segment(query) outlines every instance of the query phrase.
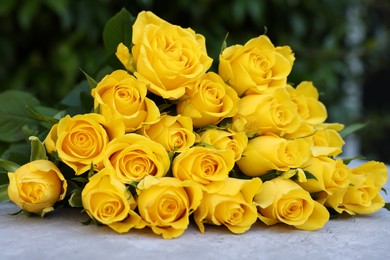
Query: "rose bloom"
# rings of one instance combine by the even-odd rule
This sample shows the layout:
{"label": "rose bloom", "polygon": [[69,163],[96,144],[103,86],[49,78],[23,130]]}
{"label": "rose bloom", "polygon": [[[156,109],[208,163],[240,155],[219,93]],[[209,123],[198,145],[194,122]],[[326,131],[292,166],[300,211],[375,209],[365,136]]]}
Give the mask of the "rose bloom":
{"label": "rose bloom", "polygon": [[163,145],[165,149],[169,152],[173,151],[180,152],[192,146],[195,142],[196,136],[193,131],[193,127],[191,118],[186,116],[180,115],[174,116],[166,115],[162,115],[159,121],[153,124],[145,125],[140,129],[140,133],[145,136]]}
{"label": "rose bloom", "polygon": [[307,81],[303,81],[294,88],[290,85],[287,85],[287,89],[291,97],[292,101],[296,103],[298,107],[298,112],[301,117],[307,122],[312,125],[320,125],[326,120],[327,116],[327,112],[326,108],[324,104],[318,100],[319,96],[318,92],[312,82]]}
{"label": "rose bloom", "polygon": [[260,94],[273,92],[275,89],[284,87],[287,81],[287,77],[290,73],[295,59],[294,54],[289,46],[283,46],[275,47],[267,36],[263,35],[248,41],[245,45],[235,45],[225,48],[220,55],[220,60],[218,72],[222,79],[235,89],[240,97],[244,95],[256,93]]}
{"label": "rose bloom", "polygon": [[[105,118],[101,115],[93,113],[88,114],[82,114],[71,117],[68,115],[61,119],[57,124],[53,126],[48,135],[44,141],[46,148],[49,153],[55,151],[58,153],[58,157],[66,164],[74,170],[76,175],[82,174],[91,168],[91,164],[93,164],[95,168],[100,169],[103,156],[106,146],[109,141],[109,134],[105,127]],[[120,129],[120,124],[118,124],[116,128]]]}
{"label": "rose bloom", "polygon": [[326,205],[334,208],[337,212],[341,213],[344,211],[351,215],[360,214],[371,214],[380,210],[385,205],[385,201],[381,195],[380,192],[383,186],[388,180],[388,174],[386,165],[383,162],[369,161],[355,168],[351,169],[351,184],[343,191],[327,197]]}
{"label": "rose bloom", "polygon": [[133,181],[140,181],[146,176],[150,175],[158,177],[162,177],[168,172],[170,165],[170,160],[167,152],[162,145],[144,136],[133,133],[129,133],[120,137],[116,138],[109,142],[105,151],[104,156],[103,163],[105,167],[111,169],[111,174],[120,180],[121,182],[129,184]]}
{"label": "rose bloom", "polygon": [[298,107],[292,100],[285,87],[277,90],[270,94],[255,94],[246,96],[240,99],[238,106],[239,109],[237,113],[233,118],[233,123],[238,120],[244,120],[246,123],[244,131],[252,135],[259,135],[267,133],[274,133],[283,137],[287,133],[295,133],[300,126],[302,121],[298,113]]}
{"label": "rose bloom", "polygon": [[328,210],[320,203],[312,199],[309,192],[305,190],[291,179],[277,178],[264,182],[262,186],[262,190],[255,196],[254,201],[257,206],[259,219],[267,225],[272,225],[281,222],[303,230],[316,230],[321,228],[326,224],[330,217]]}
{"label": "rose bloom", "polygon": [[224,150],[231,150],[235,153],[234,157],[235,161],[240,159],[245,148],[248,142],[248,138],[244,132],[233,132],[215,129],[207,129],[200,134],[200,141],[205,143],[210,144],[216,148]]}
{"label": "rose bloom", "polygon": [[219,75],[213,72],[209,72],[198,80],[191,89],[187,91],[187,95],[181,99],[177,105],[177,113],[187,116],[192,118],[194,127],[199,128],[209,125],[216,125],[225,118],[234,116],[238,112],[237,104],[239,100],[236,92],[221,79]]}
{"label": "rose bloom", "polygon": [[143,219],[155,234],[161,234],[166,239],[170,239],[178,237],[186,230],[190,222],[189,217],[199,205],[203,196],[201,187],[194,182],[189,180],[181,181],[172,177],[168,177],[156,178],[151,176],[147,176],[137,185],[138,203],[138,211]]}
{"label": "rose bloom", "polygon": [[316,157],[321,156],[335,156],[339,155],[342,151],[342,147],[344,146],[345,142],[339,133],[343,129],[343,125],[337,124],[322,124],[316,128],[316,132],[312,135],[306,136],[305,140],[309,143],[312,155]]}
{"label": "rose bloom", "polygon": [[349,167],[345,164],[341,158],[333,159],[327,156],[322,156],[318,157],[312,157],[301,167],[306,171],[313,175],[316,179],[307,179],[307,181],[299,183],[304,189],[311,193],[323,191],[328,194],[333,194],[333,193],[346,188],[350,185],[351,179],[351,171]]}
{"label": "rose bloom", "polygon": [[248,144],[245,149],[240,160],[237,161],[237,164],[243,173],[248,176],[261,176],[271,170],[287,171],[293,168],[299,168],[310,158],[310,148],[306,141],[302,139],[298,139],[288,140],[269,133],[268,135],[258,136],[249,140]]}
{"label": "rose bloom", "polygon": [[105,168],[89,178],[89,182],[85,186],[82,191],[81,195],[83,207],[89,216],[100,223],[107,225],[119,233],[127,232],[132,228],[143,228],[145,225],[139,215],[137,215],[134,211],[137,205],[136,201],[126,186],[118,180],[112,177],[109,170]]}
{"label": "rose bloom", "polygon": [[253,201],[255,195],[260,191],[262,182],[259,178],[253,178],[249,180],[238,179],[232,178],[228,178],[225,182],[223,188],[215,193],[209,193],[205,191],[200,205],[194,214],[194,219],[200,231],[203,233],[205,229],[204,224],[223,225],[227,227],[232,233],[239,234],[246,232],[257,220],[257,211],[256,206]]}
{"label": "rose bloom", "polygon": [[123,120],[126,132],[133,132],[138,129],[144,124],[153,123],[157,121],[160,115],[157,105],[150,99],[146,97],[147,93],[147,89],[146,84],[136,79],[134,76],[130,75],[124,70],[117,70],[112,73],[104,77],[91,92],[91,93],[94,98],[94,108],[107,119],[113,118]]}
{"label": "rose bloom", "polygon": [[158,17],[150,11],[142,11],[138,15],[133,25],[132,38],[133,46],[132,51],[136,66],[135,76],[147,84],[149,91],[164,98],[174,100],[181,98],[185,93],[187,89],[211,67],[212,60],[207,54],[204,35],[197,34],[190,28],[185,29],[179,26],[173,25],[165,21]]}
{"label": "rose bloom", "polygon": [[192,180],[199,184],[205,186],[208,191],[212,192],[222,187],[224,182],[228,177],[229,173],[233,168],[235,162],[234,159],[234,152],[230,150],[220,150],[210,147],[194,146],[177,155],[173,160],[172,165],[172,172],[173,176],[181,180]]}
{"label": "rose bloom", "polygon": [[9,180],[8,191],[8,195],[9,199],[22,209],[28,212],[39,214],[42,216],[46,213],[54,210],[53,206],[58,201],[63,200],[66,194],[67,186],[67,182],[62,174],[55,164],[47,160],[35,160],[21,166],[14,172],[9,172],[8,175]]}

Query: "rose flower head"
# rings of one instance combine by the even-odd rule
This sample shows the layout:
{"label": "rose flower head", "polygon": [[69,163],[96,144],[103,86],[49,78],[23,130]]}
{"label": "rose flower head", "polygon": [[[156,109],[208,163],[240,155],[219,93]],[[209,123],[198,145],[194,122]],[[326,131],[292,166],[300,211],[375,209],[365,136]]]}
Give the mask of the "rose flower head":
{"label": "rose flower head", "polygon": [[108,143],[104,156],[103,163],[105,167],[111,169],[111,174],[124,183],[129,184],[133,181],[140,181],[145,177],[149,175],[157,177],[162,177],[167,173],[170,167],[170,160],[167,152],[161,144],[141,135],[133,133],[129,133],[114,139]]}
{"label": "rose flower head", "polygon": [[109,169],[105,168],[89,178],[89,182],[84,187],[81,194],[83,207],[90,217],[102,224],[108,225],[117,232],[120,233],[128,232],[132,228],[143,228],[145,225],[142,220],[134,211],[137,205],[136,201],[126,186],[126,185],[121,182],[112,176]]}
{"label": "rose flower head", "polygon": [[53,206],[56,202],[64,199],[67,189],[67,183],[61,172],[53,162],[46,160],[35,160],[21,166],[14,172],[9,172],[8,175],[9,180],[8,191],[8,195],[11,201],[13,202],[25,211],[38,214],[42,216],[46,213],[54,210]]}
{"label": "rose flower head", "polygon": [[207,54],[204,36],[197,34],[190,28],[185,29],[179,26],[171,24],[163,20],[150,11],[143,11],[138,14],[133,25],[132,38],[133,47],[132,52],[136,68],[134,74],[137,78],[146,83],[149,90],[153,93],[166,99],[175,100],[181,98],[185,93],[187,89],[211,67],[212,60]]}
{"label": "rose flower head", "polygon": [[248,138],[244,132],[235,132],[223,130],[215,129],[207,129],[200,133],[200,141],[205,143],[210,144],[218,149],[225,150],[231,150],[235,153],[234,157],[235,161],[240,159],[245,148],[248,142]]}
{"label": "rose flower head", "polygon": [[386,165],[384,163],[375,161],[369,161],[357,167],[351,169],[351,184],[344,191],[336,193],[332,196],[328,196],[326,204],[334,208],[338,213],[346,212],[351,215],[360,214],[371,214],[380,210],[385,205],[385,201],[380,192],[383,186],[388,181],[388,173]]}
{"label": "rose flower head", "polygon": [[154,233],[161,234],[164,238],[169,239],[178,237],[184,233],[190,222],[189,217],[199,205],[203,195],[201,186],[190,180],[182,181],[172,177],[168,177],[156,178],[152,176],[147,176],[137,185],[138,203],[138,210],[141,216]]}
{"label": "rose flower head", "polygon": [[287,171],[293,168],[300,168],[310,157],[310,148],[307,142],[303,139],[298,139],[288,140],[273,134],[264,135],[258,136],[249,140],[240,160],[237,161],[237,165],[244,174],[248,176],[260,176],[266,174],[269,170]]}
{"label": "rose flower head", "polygon": [[295,227],[299,229],[308,230],[316,230],[322,228],[327,222],[330,216],[328,210],[320,203],[312,199],[309,192],[305,190],[291,179],[284,179],[280,177],[264,182],[262,186],[262,190],[255,196],[254,200],[258,208],[258,218],[267,225],[272,225],[281,222]]}
{"label": "rose flower head", "polygon": [[177,105],[177,113],[192,118],[193,124],[195,128],[201,128],[210,125],[216,125],[225,118],[234,116],[238,110],[237,104],[239,100],[236,92],[221,79],[219,75],[213,72],[209,72],[194,83],[193,87],[188,90],[186,95],[181,99]]}
{"label": "rose flower head", "polygon": [[[103,156],[106,146],[109,141],[109,130],[106,129],[106,121],[103,116],[95,113],[90,113],[88,114],[81,114],[71,117],[68,115],[60,119],[60,121],[52,127],[44,142],[47,152],[51,153],[55,151],[58,153],[58,157],[66,164],[73,169],[76,175],[80,175],[82,174],[91,168],[92,163],[96,169],[100,169]],[[120,123],[115,128],[120,129]]]}
{"label": "rose flower head", "polygon": [[262,35],[249,41],[244,45],[235,45],[225,48],[220,55],[220,61],[218,71],[224,81],[234,88],[240,97],[245,95],[257,93],[260,94],[273,92],[274,90],[285,86],[287,81],[287,77],[290,73],[295,59],[294,54],[289,46],[281,46],[275,47],[267,36]]}
{"label": "rose flower head", "polygon": [[[251,135],[260,135],[268,133],[273,133],[280,136],[297,132],[301,126],[302,120],[298,113],[298,108],[297,104],[293,102],[286,88],[280,88],[269,94],[258,94],[248,95],[241,98],[238,104],[238,112],[233,118],[233,123],[238,120],[245,121],[244,131]],[[310,131],[301,135],[305,136],[313,132]]]}
{"label": "rose flower head", "polygon": [[246,232],[257,220],[257,211],[256,206],[253,201],[255,195],[260,191],[262,182],[259,178],[253,178],[249,180],[231,178],[227,178],[225,182],[223,188],[213,193],[205,191],[200,205],[194,214],[195,221],[202,233],[204,233],[205,228],[204,224],[221,225],[225,225],[232,233],[239,234]]}
{"label": "rose flower head", "polygon": [[234,152],[230,150],[220,150],[212,147],[194,146],[177,155],[173,160],[172,165],[172,175],[180,180],[192,180],[206,188],[210,192],[220,189],[223,185],[234,165]]}
{"label": "rose flower head", "polygon": [[175,151],[176,152],[180,152],[190,147],[195,143],[196,137],[195,133],[193,131],[193,126],[191,118],[186,116],[180,115],[173,116],[169,115],[162,115],[159,120],[159,121],[153,124],[144,125],[140,130],[140,133],[145,136],[163,145],[165,149],[169,152]]}
{"label": "rose flower head", "polygon": [[124,123],[126,132],[133,132],[140,128],[144,124],[153,123],[157,121],[160,115],[160,111],[154,101],[146,97],[147,93],[147,89],[146,84],[136,79],[134,76],[130,75],[124,70],[117,70],[112,73],[104,77],[91,92],[94,99],[94,106],[97,111],[105,117],[108,121],[112,118],[122,120]]}

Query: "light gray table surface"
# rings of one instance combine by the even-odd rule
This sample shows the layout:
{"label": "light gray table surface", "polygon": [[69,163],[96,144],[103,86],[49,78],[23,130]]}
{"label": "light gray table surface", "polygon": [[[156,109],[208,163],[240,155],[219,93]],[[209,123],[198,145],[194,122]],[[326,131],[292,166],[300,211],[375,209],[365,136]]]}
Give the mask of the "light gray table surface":
{"label": "light gray table surface", "polygon": [[[334,219],[329,221],[323,229],[315,231],[303,231],[280,224],[268,227],[259,222],[253,225],[251,229],[242,235],[234,235],[223,227],[207,226],[204,234],[200,233],[195,224],[191,225],[181,237],[170,240],[165,240],[148,229],[130,231],[125,234],[118,234],[109,228],[104,226],[86,225],[80,224],[88,218],[77,209],[59,209],[43,218],[37,217],[28,217],[22,214],[16,215],[10,214],[18,211],[18,207],[10,202],[0,203],[0,259],[154,259],[306,259],[330,259],[334,260],[345,259],[390,259],[390,211],[383,209],[371,215]],[[386,201],[390,203],[390,186],[388,182],[385,186],[389,193],[384,195]]]}

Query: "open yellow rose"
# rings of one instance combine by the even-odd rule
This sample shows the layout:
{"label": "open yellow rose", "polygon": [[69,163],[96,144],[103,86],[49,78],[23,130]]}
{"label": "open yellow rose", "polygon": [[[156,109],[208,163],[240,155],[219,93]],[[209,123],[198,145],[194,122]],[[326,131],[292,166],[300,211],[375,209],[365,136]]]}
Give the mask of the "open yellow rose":
{"label": "open yellow rose", "polygon": [[140,216],[135,213],[134,210],[136,208],[137,204],[134,198],[126,186],[118,180],[112,177],[109,170],[105,168],[90,178],[88,183],[84,187],[81,195],[83,207],[89,216],[101,223],[109,226],[119,233],[127,232],[132,228],[141,228],[145,226]]}
{"label": "open yellow rose", "polygon": [[177,105],[177,113],[187,116],[192,118],[193,124],[195,128],[200,128],[205,127],[208,125],[216,125],[225,118],[234,116],[238,110],[237,104],[239,100],[236,92],[221,79],[219,75],[213,72],[209,72],[195,82],[193,87],[187,91],[187,95],[181,99]]}
{"label": "open yellow rose", "polygon": [[144,124],[153,123],[157,121],[160,115],[159,109],[158,108],[154,101],[146,97],[147,93],[147,88],[145,83],[141,82],[134,77],[123,70],[117,70],[112,73],[104,77],[91,92],[91,93],[94,98],[94,108],[109,121],[111,118],[123,120],[126,132],[133,132],[140,128]]}
{"label": "open yellow rose", "polygon": [[320,125],[326,120],[327,116],[327,112],[326,108],[324,104],[318,100],[319,96],[318,92],[312,82],[307,81],[303,81],[294,88],[290,85],[287,85],[287,89],[290,94],[292,101],[296,103],[298,107],[298,112],[301,117],[307,122],[312,125]]}
{"label": "open yellow rose", "polygon": [[240,159],[245,148],[248,142],[248,138],[244,132],[233,132],[215,129],[208,129],[200,133],[200,141],[211,145],[219,149],[226,150],[230,150],[234,152],[234,157],[235,161]]}
{"label": "open yellow rose", "polygon": [[192,180],[201,185],[205,186],[208,191],[212,192],[221,188],[228,177],[229,173],[233,168],[234,164],[234,152],[230,150],[219,150],[212,147],[194,146],[177,155],[172,162],[172,175],[180,180]]}
{"label": "open yellow rose", "polygon": [[62,174],[55,164],[47,160],[35,160],[20,167],[14,172],[9,172],[8,175],[9,180],[8,191],[8,195],[11,201],[25,211],[42,215],[42,216],[46,213],[54,210],[53,206],[58,201],[63,200],[66,194],[67,186],[67,182]]}
{"label": "open yellow rose", "polygon": [[235,89],[240,97],[244,95],[256,93],[260,94],[272,92],[276,89],[284,87],[287,81],[287,77],[290,73],[295,59],[294,54],[289,46],[281,46],[275,47],[267,36],[262,35],[249,41],[244,45],[234,45],[226,48],[220,55],[220,60],[218,72],[224,80]]}
{"label": "open yellow rose", "polygon": [[335,124],[322,124],[317,126],[314,134],[306,137],[305,140],[309,143],[312,155],[315,157],[322,156],[337,156],[342,152],[342,148],[345,143],[339,132],[343,127],[343,125]]}
{"label": "open yellow rose", "polygon": [[203,234],[205,229],[204,224],[223,225],[227,227],[232,233],[239,234],[246,232],[257,220],[257,211],[256,206],[253,201],[255,195],[260,191],[262,182],[259,178],[254,178],[250,180],[244,180],[240,179],[228,178],[225,182],[222,189],[214,193],[204,192],[202,202],[194,214],[195,222]]}
{"label": "open yellow rose", "polygon": [[276,178],[263,183],[261,191],[255,196],[254,200],[258,207],[258,218],[267,225],[272,225],[281,222],[295,227],[299,229],[308,230],[316,230],[322,228],[327,222],[330,216],[328,210],[320,203],[312,199],[309,193],[296,183],[290,179]]}
{"label": "open yellow rose", "polygon": [[344,211],[352,215],[359,214],[371,214],[379,210],[384,207],[385,201],[380,193],[383,186],[388,181],[388,174],[386,165],[384,163],[375,161],[369,161],[355,168],[351,169],[351,185],[342,193],[338,193],[333,196],[328,198],[327,203],[335,208],[340,213]]}
{"label": "open yellow rose", "polygon": [[296,132],[301,125],[302,121],[298,113],[298,105],[292,101],[290,96],[286,89],[287,88],[280,88],[269,94],[256,94],[245,96],[241,98],[238,105],[239,109],[237,113],[233,118],[233,122],[237,120],[244,120],[246,123],[244,131],[251,135],[273,133],[282,136]]}
{"label": "open yellow rose", "polygon": [[130,183],[133,181],[139,181],[149,175],[157,177],[162,177],[167,173],[170,167],[170,160],[167,152],[162,145],[144,136],[133,133],[130,133],[117,138],[109,142],[105,151],[104,156],[103,163],[105,167],[111,169],[111,174],[124,183]]}
{"label": "open yellow rose", "polygon": [[53,126],[48,135],[44,141],[46,148],[49,153],[56,151],[60,159],[66,164],[74,170],[76,175],[79,175],[85,172],[91,168],[91,164],[93,164],[95,168],[100,169],[103,156],[106,146],[109,141],[109,136],[104,126],[106,122],[105,118],[101,115],[93,113],[88,114],[82,114],[71,117],[68,115],[61,119],[57,124]]}
{"label": "open yellow rose", "polygon": [[250,139],[242,155],[241,159],[237,161],[237,165],[244,174],[248,176],[260,176],[271,170],[287,171],[293,168],[299,168],[310,158],[310,148],[306,141],[302,139],[298,139],[288,140],[273,134],[259,136]]}
{"label": "open yellow rose", "polygon": [[207,54],[204,36],[197,34],[190,28],[185,29],[179,26],[168,23],[149,11],[142,11],[138,15],[133,25],[132,38],[133,46],[132,50],[133,56],[136,66],[135,76],[147,84],[149,91],[164,98],[175,100],[181,98],[189,87],[209,69],[212,63],[212,59]]}
{"label": "open yellow rose", "polygon": [[189,216],[196,210],[200,203],[203,195],[201,187],[192,181],[181,181],[172,177],[168,177],[156,178],[151,176],[147,176],[137,185],[138,203],[138,210],[141,216],[154,233],[160,234],[167,239],[175,238],[183,234],[190,222]]}
{"label": "open yellow rose", "polygon": [[319,192],[323,191],[327,194],[332,194],[346,188],[350,185],[351,179],[351,171],[349,167],[345,164],[341,158],[335,159],[331,158],[327,156],[321,156],[319,157],[312,157],[301,167],[306,171],[313,175],[315,178],[308,179],[306,182],[299,183],[304,189],[311,193]]}
{"label": "open yellow rose", "polygon": [[166,115],[162,115],[157,123],[152,124],[143,126],[140,130],[141,134],[163,145],[165,149],[169,152],[173,151],[180,152],[192,146],[195,142],[196,136],[193,130],[193,126],[191,118],[181,115],[174,116]]}

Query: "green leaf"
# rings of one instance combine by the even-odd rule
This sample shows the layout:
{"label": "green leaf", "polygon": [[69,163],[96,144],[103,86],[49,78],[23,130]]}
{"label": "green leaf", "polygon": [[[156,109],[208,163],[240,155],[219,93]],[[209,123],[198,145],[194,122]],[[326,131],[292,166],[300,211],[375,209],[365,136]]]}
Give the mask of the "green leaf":
{"label": "green leaf", "polygon": [[[26,106],[26,110],[27,114],[31,116],[31,117],[43,122],[44,122],[47,127],[50,127],[55,124],[58,123],[59,120],[57,118],[46,116],[41,113],[37,111],[37,108],[32,108],[28,106]],[[58,113],[59,112],[55,110],[51,110],[49,111],[54,114]],[[45,108],[41,106],[41,110],[45,110]],[[48,109],[50,108],[46,108]]]}
{"label": "green leaf", "polygon": [[122,43],[130,48],[132,43],[132,26],[135,20],[135,18],[123,7],[119,12],[110,19],[106,24],[103,31],[103,41],[107,54],[115,53],[117,48],[118,44],[122,42]]}
{"label": "green leaf", "polygon": [[80,69],[82,73],[86,76],[88,83],[89,86],[91,90],[96,87],[97,83],[93,78],[84,71],[81,69]]}
{"label": "green leaf", "polygon": [[390,203],[385,203],[384,208],[388,210],[389,212],[390,210]]}
{"label": "green leaf", "polygon": [[8,192],[8,184],[3,184],[5,185],[0,185],[0,202],[4,202],[9,201]]}
{"label": "green leaf", "polygon": [[19,141],[25,138],[22,128],[26,125],[37,124],[37,122],[27,114],[25,108],[26,106],[33,107],[38,105],[39,101],[32,95],[28,93],[14,90],[10,90],[0,93],[0,141],[10,143],[14,142]]}
{"label": "green leaf", "polygon": [[14,172],[21,166],[13,162],[4,160],[2,159],[0,159],[0,167],[4,169],[9,172]]}
{"label": "green leaf", "polygon": [[227,44],[227,40],[229,33],[226,34],[221,46],[220,53],[221,54],[224,50],[225,48],[226,50]]}
{"label": "green leaf", "polygon": [[343,129],[340,133],[341,137],[345,138],[346,137],[362,129],[368,125],[368,123],[357,123],[350,125]]}
{"label": "green leaf", "polygon": [[31,142],[31,150],[30,161],[39,160],[47,160],[48,158],[46,154],[46,150],[44,144],[35,136],[30,136],[29,139]]}
{"label": "green leaf", "polygon": [[82,200],[81,195],[82,189],[76,189],[71,195],[68,201],[70,206],[73,207],[83,207],[82,204]]}
{"label": "green leaf", "polygon": [[281,175],[281,172],[276,170],[271,170],[269,171],[265,174],[261,176],[260,177],[260,178],[263,182],[274,179],[275,178],[276,178]]}
{"label": "green leaf", "polygon": [[317,180],[316,176],[311,173],[308,171],[304,171],[305,175],[308,180],[311,179]]}

